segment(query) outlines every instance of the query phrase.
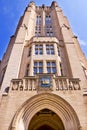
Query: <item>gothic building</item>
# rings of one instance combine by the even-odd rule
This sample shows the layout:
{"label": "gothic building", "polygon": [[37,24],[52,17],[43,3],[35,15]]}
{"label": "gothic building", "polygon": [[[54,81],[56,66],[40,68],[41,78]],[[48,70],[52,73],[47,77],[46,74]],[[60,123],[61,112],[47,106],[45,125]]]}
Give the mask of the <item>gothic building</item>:
{"label": "gothic building", "polygon": [[40,6],[36,6],[35,2],[30,2],[25,10],[23,15],[20,19],[15,34],[11,38],[6,51],[0,64],[0,89],[1,87],[0,94],[0,130],[87,130],[87,62],[85,57],[80,47],[77,37],[73,33],[66,17],[63,13],[61,8],[58,6],[57,2],[53,1],[49,7],[44,5]]}

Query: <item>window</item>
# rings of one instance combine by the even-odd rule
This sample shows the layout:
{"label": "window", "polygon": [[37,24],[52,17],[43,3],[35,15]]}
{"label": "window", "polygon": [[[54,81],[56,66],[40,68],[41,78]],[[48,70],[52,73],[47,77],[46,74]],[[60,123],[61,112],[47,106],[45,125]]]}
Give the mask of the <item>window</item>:
{"label": "window", "polygon": [[41,31],[41,27],[39,26],[40,25],[36,26],[35,30],[37,31]]}
{"label": "window", "polygon": [[39,36],[37,37],[41,36],[41,32],[35,32],[35,36]]}
{"label": "window", "polygon": [[46,35],[49,36],[53,36],[53,31],[52,26],[47,25],[46,28]]}
{"label": "window", "polygon": [[50,15],[46,15],[45,24],[46,24],[45,27],[46,36],[53,36],[53,34],[52,23],[51,16]]}
{"label": "window", "polygon": [[46,24],[50,24],[51,22],[51,16],[50,15],[46,15],[45,22],[46,20]]}
{"label": "window", "polygon": [[53,32],[49,32],[51,31],[45,33],[47,34],[45,35],[49,36],[53,36]]}
{"label": "window", "polygon": [[35,36],[40,36],[41,34],[41,26],[39,25],[37,25],[35,29]]}
{"label": "window", "polygon": [[39,44],[35,45],[35,55],[42,55],[43,53],[43,45],[37,45]]}
{"label": "window", "polygon": [[61,62],[60,64],[60,68],[61,76],[63,76],[62,64]]}
{"label": "window", "polygon": [[56,73],[56,65],[55,61],[48,61],[47,64],[47,73]]}
{"label": "window", "polygon": [[41,24],[41,16],[39,14],[36,19],[36,24]]}
{"label": "window", "polygon": [[41,34],[41,16],[39,14],[36,19],[36,23],[35,32],[35,36],[40,36]]}
{"label": "window", "polygon": [[86,79],[87,77],[87,70],[83,65],[83,64],[82,62],[82,66]]}
{"label": "window", "polygon": [[41,32],[35,32],[35,36],[37,37],[41,36]]}
{"label": "window", "polygon": [[50,33],[48,32],[45,34],[48,36],[50,36]]}
{"label": "window", "polygon": [[50,25],[49,30],[52,31],[52,26],[51,27]]}
{"label": "window", "polygon": [[53,32],[50,32],[50,36],[53,36]]}
{"label": "window", "polygon": [[25,76],[29,76],[29,64],[27,64]]}
{"label": "window", "polygon": [[28,51],[28,57],[31,56],[31,46]]}
{"label": "window", "polygon": [[5,66],[2,70],[1,75],[0,86],[2,84],[4,77],[6,70],[7,66]]}
{"label": "window", "polygon": [[58,56],[60,56],[60,51],[58,46]]}
{"label": "window", "polygon": [[34,75],[38,73],[43,73],[43,62],[41,61],[35,61],[34,64]]}
{"label": "window", "polygon": [[48,45],[50,44],[46,45],[46,53],[49,55],[54,55],[54,46],[52,45]]}

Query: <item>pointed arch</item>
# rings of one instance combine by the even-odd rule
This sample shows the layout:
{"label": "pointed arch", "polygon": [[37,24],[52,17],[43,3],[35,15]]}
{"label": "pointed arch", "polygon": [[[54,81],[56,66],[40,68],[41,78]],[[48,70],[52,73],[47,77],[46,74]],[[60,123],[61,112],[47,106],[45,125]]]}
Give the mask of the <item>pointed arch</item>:
{"label": "pointed arch", "polygon": [[[44,94],[39,94],[34,96],[26,101],[19,109],[16,113],[13,120],[12,124],[12,128],[11,130],[13,130],[14,127],[15,129],[16,130],[28,130],[28,127],[31,120],[36,113],[43,109],[48,109],[54,112],[59,116],[63,123],[65,128],[65,130],[79,130],[80,123],[76,113],[70,104],[62,98],[61,97],[51,93],[42,93]],[[19,129],[19,125],[22,124],[23,129]]]}

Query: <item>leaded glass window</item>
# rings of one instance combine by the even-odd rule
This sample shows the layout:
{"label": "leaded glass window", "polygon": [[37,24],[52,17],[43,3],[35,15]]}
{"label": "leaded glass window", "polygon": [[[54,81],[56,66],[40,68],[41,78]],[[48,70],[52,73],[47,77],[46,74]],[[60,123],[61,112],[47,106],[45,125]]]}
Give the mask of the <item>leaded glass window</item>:
{"label": "leaded glass window", "polygon": [[47,61],[47,73],[56,73],[56,65],[55,61]]}
{"label": "leaded glass window", "polygon": [[43,45],[41,45],[37,44],[36,46],[35,44],[35,55],[42,55],[43,53]]}
{"label": "leaded glass window", "polygon": [[54,55],[54,45],[48,45],[50,44],[46,45],[46,53],[49,55]]}
{"label": "leaded glass window", "polygon": [[39,73],[43,73],[43,62],[41,61],[34,61],[34,75],[38,74]]}

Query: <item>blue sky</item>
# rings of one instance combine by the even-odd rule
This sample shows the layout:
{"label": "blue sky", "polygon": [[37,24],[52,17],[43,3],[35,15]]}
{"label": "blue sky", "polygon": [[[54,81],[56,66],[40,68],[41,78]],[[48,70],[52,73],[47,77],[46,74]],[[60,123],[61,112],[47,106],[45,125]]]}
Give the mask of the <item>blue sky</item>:
{"label": "blue sky", "polygon": [[[23,14],[23,12],[30,1],[28,0],[0,0],[0,58],[1,60],[4,53],[5,52],[11,36],[13,35],[17,26],[17,24],[21,15]],[[74,34],[77,36],[80,43],[82,49],[86,56],[87,58],[87,0],[56,0],[61,8],[62,8],[64,15],[67,16],[68,19]],[[41,4],[50,5],[52,1],[52,0],[35,0],[36,5],[43,5]]]}

